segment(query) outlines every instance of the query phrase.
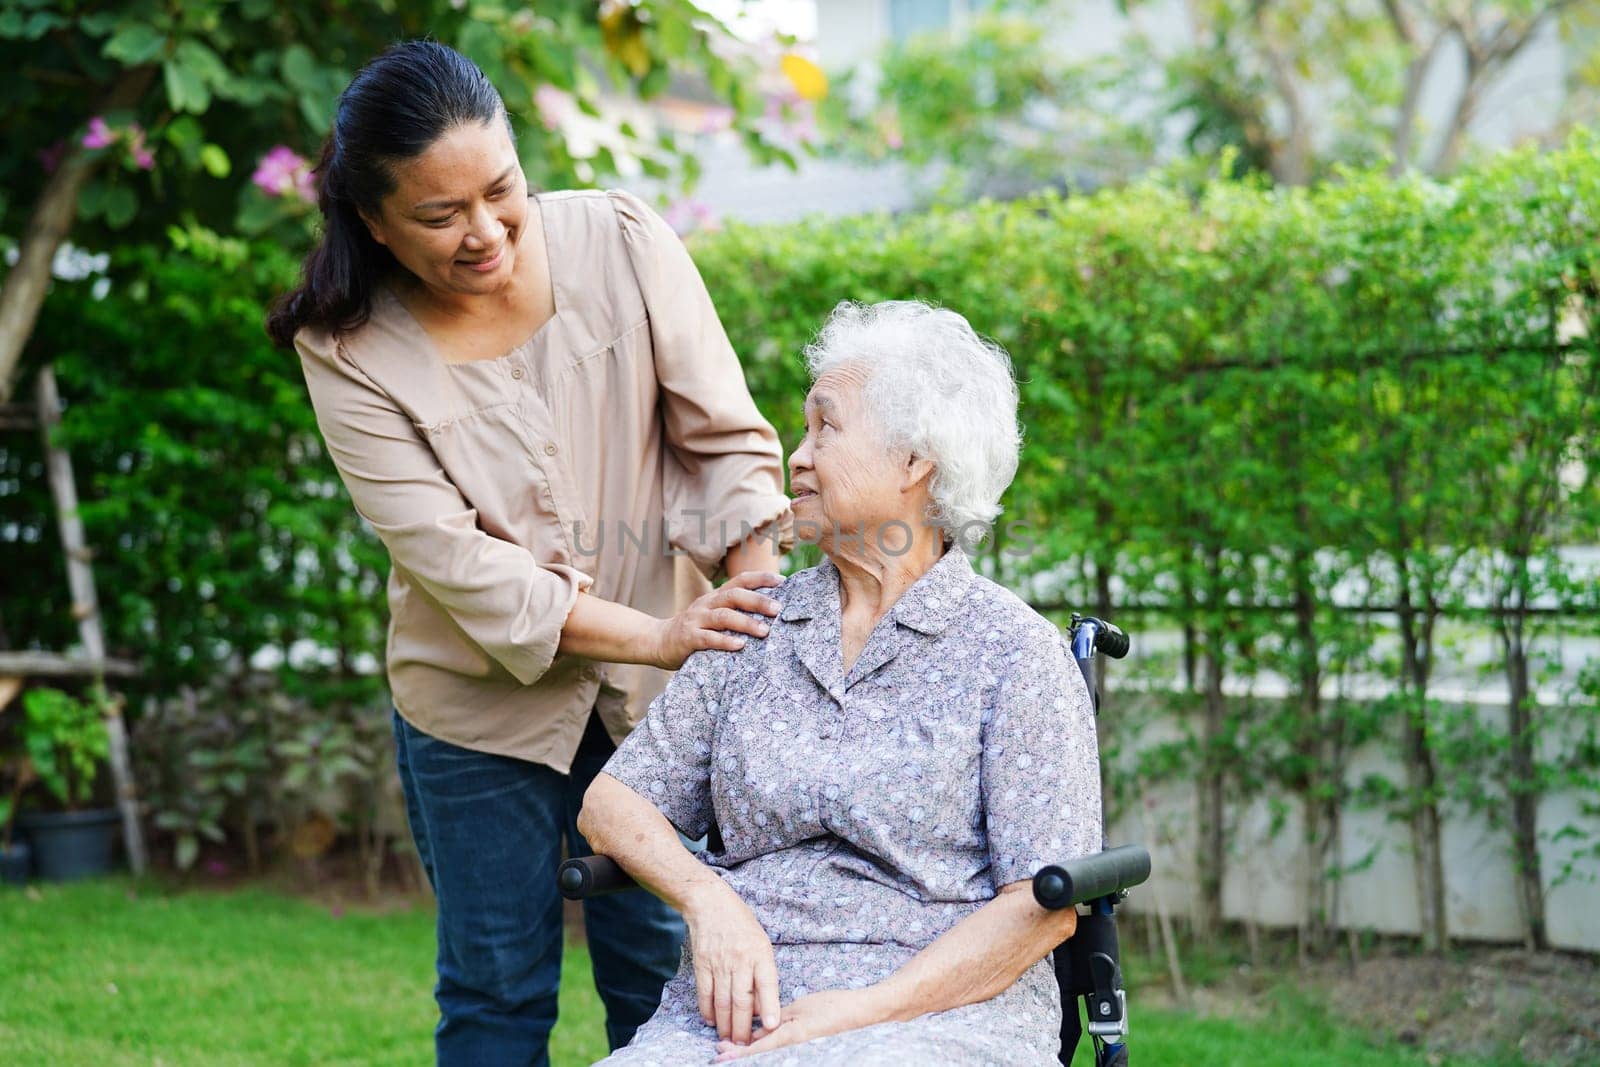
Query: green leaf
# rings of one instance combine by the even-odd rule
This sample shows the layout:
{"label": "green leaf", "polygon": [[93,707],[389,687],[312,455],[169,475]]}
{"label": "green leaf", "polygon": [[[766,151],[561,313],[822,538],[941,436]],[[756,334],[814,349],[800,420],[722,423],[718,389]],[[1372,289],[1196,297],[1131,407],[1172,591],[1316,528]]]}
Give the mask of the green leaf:
{"label": "green leaf", "polygon": [[21,37],[27,40],[38,40],[51,30],[68,25],[66,20],[52,12],[37,12],[27,19],[22,28]]}
{"label": "green leaf", "polygon": [[197,114],[203,113],[209,108],[211,94],[205,80],[197,70],[175,58],[167,60],[163,65],[165,84],[170,105],[177,111],[189,111]]}
{"label": "green leaf", "polygon": [[301,95],[299,101],[301,114],[311,128],[320,134],[325,133],[332,128],[334,113],[337,103],[337,94],[332,92],[308,92]]}
{"label": "green leaf", "polygon": [[153,61],[163,54],[168,41],[167,35],[147,23],[127,23],[115,32],[102,48],[102,55],[117,60],[126,66],[139,66]]}
{"label": "green leaf", "polygon": [[77,16],[76,27],[89,36],[98,37],[106,36],[116,28],[120,20],[118,15],[112,12],[92,12]]}
{"label": "green leaf", "polygon": [[204,140],[204,132],[199,122],[191,116],[183,115],[175,119],[167,125],[164,135],[167,140],[181,151],[196,149]]}
{"label": "green leaf", "polygon": [[118,184],[107,187],[103,207],[103,212],[108,225],[115,229],[120,229],[132,221],[137,212],[138,198],[132,189],[125,185]]}
{"label": "green leaf", "polygon": [[295,44],[284,50],[281,62],[281,72],[284,79],[291,87],[301,92],[305,92],[320,87],[319,67],[315,58],[305,45]]}
{"label": "green leaf", "polygon": [[105,182],[92,179],[85,184],[80,191],[78,199],[78,214],[82,219],[91,220],[103,214],[108,186]]}
{"label": "green leaf", "polygon": [[225,88],[231,80],[231,74],[216,52],[201,41],[190,39],[180,42],[175,51],[175,59],[211,88],[218,89]]}
{"label": "green leaf", "polygon": [[219,146],[213,143],[208,143],[201,148],[199,154],[200,163],[211,176],[219,179],[227,177],[231,171],[231,162],[226,152]]}

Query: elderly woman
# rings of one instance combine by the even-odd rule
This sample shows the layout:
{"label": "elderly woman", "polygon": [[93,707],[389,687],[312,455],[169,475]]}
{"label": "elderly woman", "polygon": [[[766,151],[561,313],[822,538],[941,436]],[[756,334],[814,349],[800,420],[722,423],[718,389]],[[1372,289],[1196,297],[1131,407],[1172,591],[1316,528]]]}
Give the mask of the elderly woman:
{"label": "elderly woman", "polygon": [[[815,536],[827,559],[771,591],[783,606],[765,642],[693,655],[587,791],[579,825],[588,840],[683,914],[690,932],[682,963],[654,1015],[607,1064],[680,1064],[754,1056],[785,1064],[1055,1063],[1061,1006],[1046,955],[1076,929],[1074,911],[1042,911],[1027,890],[1036,867],[1099,851],[1101,826],[1096,738],[1088,692],[1059,631],[1011,593],[975,573],[962,547],[963,533],[989,526],[1018,463],[1017,394],[1005,352],[979,338],[960,315],[913,302],[839,306],[808,354],[814,384],[805,402],[806,437],[789,462],[796,531]],[[722,849],[692,857],[673,830],[697,836],[718,827]]]}

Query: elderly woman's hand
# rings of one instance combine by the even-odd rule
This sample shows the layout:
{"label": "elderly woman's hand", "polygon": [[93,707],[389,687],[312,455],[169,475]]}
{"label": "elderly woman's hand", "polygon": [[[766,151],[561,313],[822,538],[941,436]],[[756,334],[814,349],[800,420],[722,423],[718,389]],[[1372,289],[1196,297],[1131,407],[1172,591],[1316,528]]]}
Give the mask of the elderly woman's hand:
{"label": "elderly woman's hand", "polygon": [[697,599],[675,616],[661,622],[651,663],[664,669],[677,670],[692,652],[704,649],[735,651],[743,647],[746,639],[742,634],[765,638],[769,625],[763,620],[750,618],[748,611],[775,617],[780,609],[779,603],[755,590],[781,584],[781,575],[760,571],[737,574],[720,587]]}
{"label": "elderly woman's hand", "polygon": [[891,1017],[876,985],[861,989],[826,990],[798,998],[785,1007],[781,1024],[774,1027],[763,1025],[755,1034],[755,1040],[747,1044],[724,1040],[718,1042],[716,1062],[724,1062],[887,1021]]}
{"label": "elderly woman's hand", "polygon": [[773,947],[765,931],[747,905],[733,891],[720,883],[707,886],[686,900],[683,914],[689,933],[700,1016],[708,1023],[716,1026],[719,1037],[743,1045],[750,1042],[754,1017],[759,1015],[764,1027],[778,1026],[781,1020],[778,979]]}

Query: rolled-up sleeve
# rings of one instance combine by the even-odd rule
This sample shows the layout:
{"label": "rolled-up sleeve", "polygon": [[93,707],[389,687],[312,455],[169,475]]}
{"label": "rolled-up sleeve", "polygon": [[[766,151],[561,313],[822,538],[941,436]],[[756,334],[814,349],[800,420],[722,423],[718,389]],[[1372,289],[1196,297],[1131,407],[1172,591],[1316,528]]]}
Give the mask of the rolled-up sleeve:
{"label": "rolled-up sleeve", "polygon": [[1029,639],[1029,647],[1002,686],[985,728],[981,762],[982,792],[993,882],[996,888],[1032,877],[1038,867],[1100,852],[1103,844],[1099,761],[1094,717],[1087,686],[1063,639],[1050,627]]}
{"label": "rolled-up sleeve", "polygon": [[661,695],[652,703],[642,723],[623,741],[603,769],[654,805],[680,832],[693,839],[706,835],[712,822],[711,764],[722,691],[722,666],[729,658],[728,654],[701,650],[688,658]]}
{"label": "rolled-up sleeve", "polygon": [[741,365],[722,326],[698,270],[680,240],[655,212],[632,195],[615,191],[610,195],[646,307],[668,451],[664,483],[668,538],[673,547],[689,555],[708,577],[716,575],[729,549],[754,532],[778,536],[783,550],[793,545],[789,502],[783,490],[782,448],[772,425],[761,415],[749,393]]}
{"label": "rolled-up sleeve", "polygon": [[360,515],[370,524],[398,566],[449,614],[464,633],[524,685],[533,683],[548,669],[557,651],[562,630],[579,593],[591,586],[593,578],[569,566],[542,563],[523,547],[492,536],[478,526],[477,513],[443,471],[425,439],[405,412],[359,368],[333,336],[306,329],[295,340],[318,422],[329,453]]}

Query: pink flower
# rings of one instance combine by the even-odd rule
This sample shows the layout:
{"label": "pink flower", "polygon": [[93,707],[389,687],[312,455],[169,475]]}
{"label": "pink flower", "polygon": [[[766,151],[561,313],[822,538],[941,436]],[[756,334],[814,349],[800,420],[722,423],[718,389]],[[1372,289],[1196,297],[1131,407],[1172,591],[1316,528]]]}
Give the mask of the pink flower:
{"label": "pink flower", "polygon": [[281,197],[292,193],[309,202],[315,199],[314,179],[308,161],[287,146],[280,144],[272,148],[263,156],[251,177],[251,182],[268,195]]}
{"label": "pink flower", "polygon": [[534,92],[534,101],[542,123],[547,130],[556,131],[575,111],[573,98],[570,94],[552,85],[542,83]]}
{"label": "pink flower", "polygon": [[145,145],[145,130],[135,122],[130,128],[130,139],[129,150],[136,164],[139,168],[147,171],[153,169],[154,163],[153,155]]}
{"label": "pink flower", "polygon": [[691,199],[681,199],[669,205],[662,213],[663,218],[676,233],[683,234],[697,229],[714,230],[719,226],[718,219],[710,207],[702,201]]}
{"label": "pink flower", "polygon": [[108,147],[116,141],[116,135],[102,117],[97,115],[90,119],[88,126],[88,132],[82,139],[82,146],[88,149],[98,149]]}
{"label": "pink flower", "polygon": [[712,134],[719,133],[728,129],[732,126],[735,116],[734,109],[724,106],[714,106],[706,109],[703,116],[700,132],[706,134]]}

